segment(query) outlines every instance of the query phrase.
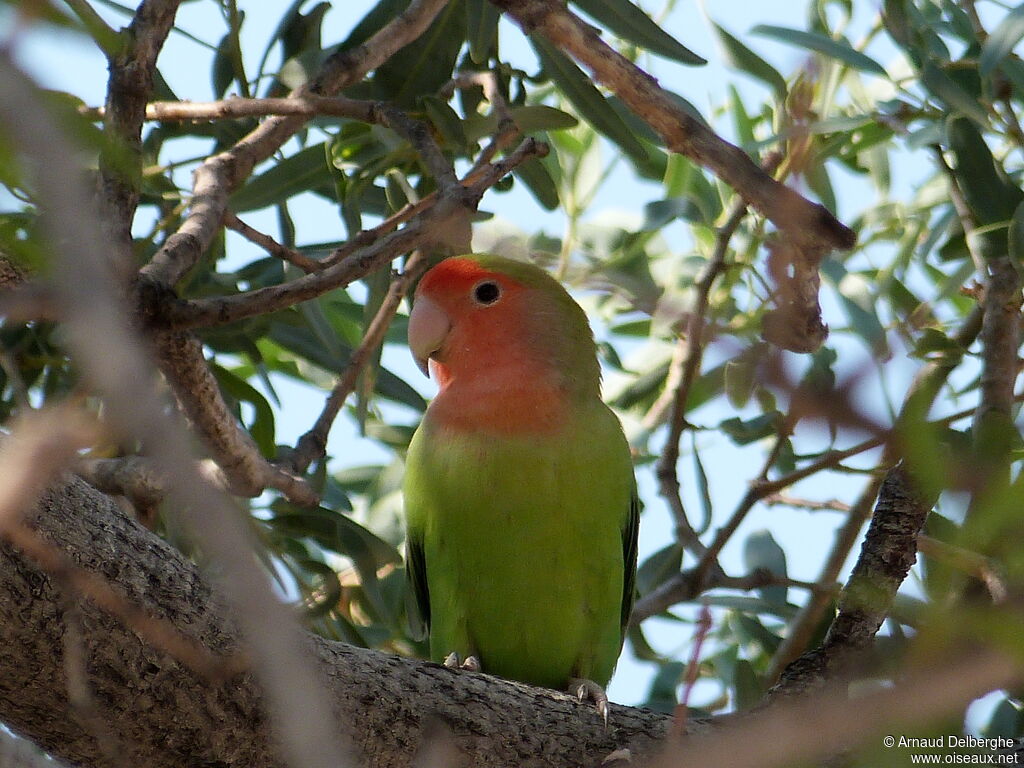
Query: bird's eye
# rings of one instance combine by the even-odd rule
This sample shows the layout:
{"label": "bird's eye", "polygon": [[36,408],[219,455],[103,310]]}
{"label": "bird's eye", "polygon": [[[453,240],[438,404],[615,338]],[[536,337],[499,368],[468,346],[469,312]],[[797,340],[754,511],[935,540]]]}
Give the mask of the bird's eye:
{"label": "bird's eye", "polygon": [[477,285],[473,291],[473,296],[477,302],[484,305],[491,305],[501,297],[501,290],[498,284],[493,281],[484,281]]}

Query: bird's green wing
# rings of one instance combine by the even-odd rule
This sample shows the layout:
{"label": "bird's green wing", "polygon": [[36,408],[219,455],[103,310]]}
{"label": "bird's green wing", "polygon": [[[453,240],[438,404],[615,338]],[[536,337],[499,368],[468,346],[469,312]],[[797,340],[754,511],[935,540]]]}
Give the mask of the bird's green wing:
{"label": "bird's green wing", "polygon": [[630,498],[629,509],[622,532],[622,537],[625,572],[623,582],[623,590],[621,614],[621,627],[624,638],[627,629],[634,602],[637,559],[640,506],[635,487]]}
{"label": "bird's green wing", "polygon": [[427,635],[430,623],[430,605],[423,540],[421,535],[409,530],[406,543],[406,574],[409,588],[407,596],[411,595],[414,600],[407,600],[407,612],[411,634],[417,640],[423,640]]}

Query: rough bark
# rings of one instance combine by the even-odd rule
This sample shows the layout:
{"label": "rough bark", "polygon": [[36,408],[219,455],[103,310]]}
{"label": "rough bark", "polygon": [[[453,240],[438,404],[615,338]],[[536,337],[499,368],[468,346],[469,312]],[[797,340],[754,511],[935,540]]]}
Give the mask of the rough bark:
{"label": "rough bark", "polygon": [[[120,751],[125,763],[155,768],[189,766],[273,766],[279,764],[268,741],[259,690],[249,674],[218,684],[198,676],[89,603],[81,603],[75,611],[93,705],[107,727],[105,738],[83,727],[68,699],[66,665],[68,595],[61,595],[60,583],[6,544],[0,547],[0,719],[56,756],[78,765],[108,766],[117,764],[111,754]],[[468,766],[591,766],[617,747],[629,746],[637,753],[649,749],[666,732],[668,717],[615,705],[607,732],[593,709],[559,693],[310,637],[307,644],[329,683],[336,720],[355,745],[361,764],[382,768],[408,765],[432,734],[447,734]],[[106,576],[126,597],[199,641],[215,654],[237,651],[237,633],[218,598],[193,564],[165,542],[128,518],[116,504],[80,479],[70,477],[45,495],[27,519],[42,536],[59,546],[79,567]]]}

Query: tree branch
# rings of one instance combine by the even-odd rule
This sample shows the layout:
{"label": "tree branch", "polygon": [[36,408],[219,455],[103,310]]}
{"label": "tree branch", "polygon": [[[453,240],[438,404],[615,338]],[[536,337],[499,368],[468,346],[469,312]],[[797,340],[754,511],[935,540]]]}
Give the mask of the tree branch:
{"label": "tree branch", "polygon": [[[192,203],[188,218],[141,271],[144,279],[164,287],[173,286],[194,266],[200,255],[206,251],[220,227],[226,208],[228,194],[250,175],[255,165],[267,159],[306,123],[308,115],[277,116],[266,120],[229,150],[207,159],[195,172]],[[294,91],[291,97],[330,96],[351,84],[362,80],[367,73],[379,66],[401,48],[422,34],[445,5],[448,0],[412,0],[408,7],[363,43],[350,50],[328,57],[314,81]]]}
{"label": "tree branch", "polygon": [[157,333],[154,339],[160,368],[171,386],[180,409],[188,418],[194,430],[202,439],[226,477],[229,490],[238,496],[256,497],[268,488],[277,489],[294,503],[304,506],[316,505],[320,497],[307,482],[300,477],[272,463],[262,455],[252,438],[239,424],[227,407],[215,378],[205,360],[200,341],[191,334],[175,333]]}
{"label": "tree branch", "polygon": [[157,57],[173,25],[180,0],[143,0],[126,30],[127,40],[112,54],[108,54],[110,75],[104,113],[105,132],[113,140],[119,143],[117,155],[127,150],[131,158],[130,173],[126,174],[124,158],[112,157],[105,152],[101,158],[101,180],[104,222],[111,240],[108,248],[113,248],[116,269],[121,279],[127,280],[134,270],[134,256],[131,229],[139,198],[142,152],[141,131],[145,116],[146,105],[152,92]]}
{"label": "tree branch", "polygon": [[353,353],[344,372],[338,379],[320,415],[311,429],[302,435],[289,459],[289,463],[296,472],[304,472],[314,462],[325,456],[328,437],[333,423],[349,395],[354,391],[360,374],[383,341],[386,332],[408,290],[430,264],[416,252],[405,265],[403,273],[393,279],[385,297],[369,326],[359,346]]}
{"label": "tree branch", "polygon": [[529,34],[538,33],[587,67],[595,80],[609,88],[638,116],[650,125],[664,140],[671,151],[683,154],[709,169],[726,182],[751,206],[766,216],[802,248],[821,253],[835,248],[848,249],[855,244],[855,234],[822,206],[812,203],[778,182],[756,165],[744,151],[725,141],[687,112],[654,79],[603,41],[595,29],[559,3],[548,0],[492,0],[493,4],[505,11]]}
{"label": "tree branch", "polygon": [[769,700],[805,693],[842,674],[869,647],[892,605],[896,593],[916,560],[917,538],[938,495],[924,496],[905,467],[899,465],[889,470],[882,482],[874,512],[858,560],[840,597],[837,613],[821,646],[802,656],[787,667],[778,684],[769,692]]}
{"label": "tree branch", "polygon": [[[638,757],[652,750],[668,729],[668,716],[612,705],[609,730],[588,706],[565,694],[307,636],[302,647],[329,683],[330,702],[323,714],[350,736],[362,765],[378,768],[406,768],[440,722],[446,726],[464,764],[485,768],[591,768],[617,747],[629,746]],[[226,765],[266,768],[281,766],[271,746],[260,690],[252,676],[242,676],[223,686],[190,672],[90,602],[82,603],[83,645],[88,651],[88,682],[111,730],[129,747],[135,764],[155,768],[179,768],[184,765]],[[77,568],[99,577],[111,573],[119,590],[150,617],[171,622],[215,656],[229,656],[239,649],[240,637],[221,604],[189,559],[130,519],[116,504],[78,479],[50,490],[29,519],[41,537],[58,545]],[[63,619],[55,608],[61,596],[49,575],[9,547],[0,543],[0,646],[9,650],[0,657],[0,719],[53,754],[74,763],[109,768],[91,735],[71,717],[62,672]],[[300,703],[299,715],[311,714]]]}
{"label": "tree branch", "polygon": [[472,182],[467,178],[453,190],[435,197],[402,229],[376,238],[367,245],[336,260],[334,254],[323,262],[328,265],[316,273],[303,276],[284,284],[262,288],[230,296],[183,301],[161,294],[145,299],[146,306],[142,313],[158,329],[177,330],[228,323],[285,308],[347,285],[381,267],[401,254],[438,244],[447,245],[454,229],[458,233],[468,208],[474,208],[485,191],[527,158],[546,153],[546,145],[527,138],[517,149],[496,163],[488,165]]}

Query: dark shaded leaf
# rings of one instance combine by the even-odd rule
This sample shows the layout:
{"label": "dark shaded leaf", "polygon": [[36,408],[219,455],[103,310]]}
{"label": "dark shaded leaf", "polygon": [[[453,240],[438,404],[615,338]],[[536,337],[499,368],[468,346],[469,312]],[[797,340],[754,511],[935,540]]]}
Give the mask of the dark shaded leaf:
{"label": "dark shaded leaf", "polygon": [[590,16],[620,37],[652,52],[687,65],[703,65],[707,63],[705,59],[683,46],[629,0],[573,0],[574,4]]}
{"label": "dark shaded leaf", "polygon": [[569,59],[540,36],[531,36],[531,42],[545,71],[579,112],[594,128],[617,144],[634,159],[647,160],[647,153],[643,145],[639,143],[629,129],[584,72]]}
{"label": "dark shaded leaf", "polygon": [[266,207],[305,191],[310,190],[322,184],[329,183],[331,178],[326,159],[326,145],[322,143],[301,150],[257,176],[253,177],[248,183],[231,196],[229,206],[234,212],[239,213]]}

